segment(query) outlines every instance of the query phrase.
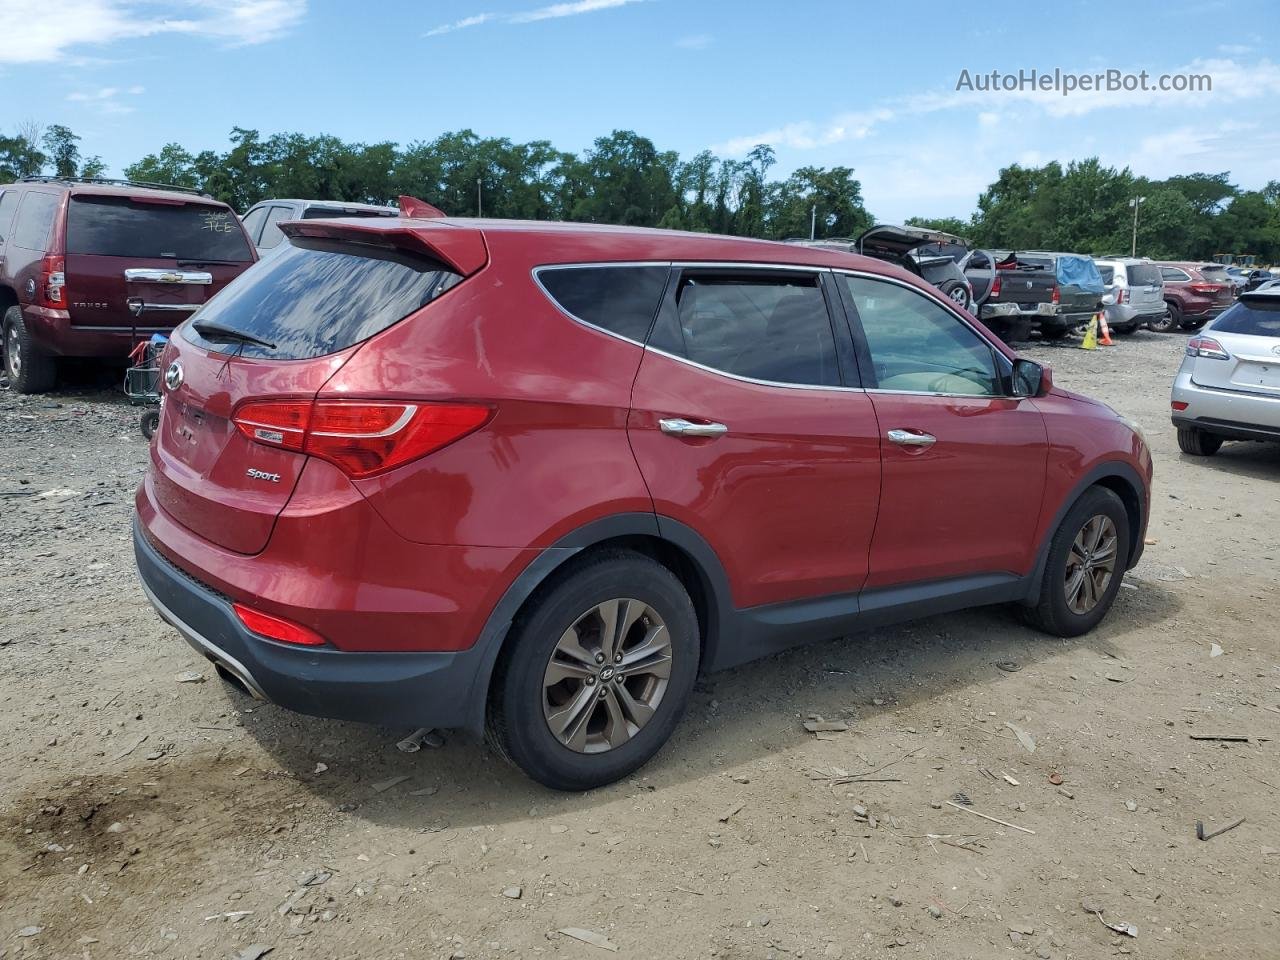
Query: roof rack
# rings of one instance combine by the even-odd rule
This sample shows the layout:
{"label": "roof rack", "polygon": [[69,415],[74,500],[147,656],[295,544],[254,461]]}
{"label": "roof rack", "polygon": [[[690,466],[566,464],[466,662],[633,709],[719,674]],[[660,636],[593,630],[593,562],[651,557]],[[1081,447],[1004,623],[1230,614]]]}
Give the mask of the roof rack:
{"label": "roof rack", "polygon": [[39,175],[22,177],[20,182],[73,183],[94,184],[112,186],[135,187],[179,192],[208,198],[210,195],[196,188],[151,182],[112,178],[95,178]]}

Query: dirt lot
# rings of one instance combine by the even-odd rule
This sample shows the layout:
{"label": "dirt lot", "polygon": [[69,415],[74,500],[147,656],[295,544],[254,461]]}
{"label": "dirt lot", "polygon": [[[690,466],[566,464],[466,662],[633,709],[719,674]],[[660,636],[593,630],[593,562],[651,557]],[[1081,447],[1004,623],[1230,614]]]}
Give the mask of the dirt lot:
{"label": "dirt lot", "polygon": [[[1140,333],[1098,352],[1031,346],[1027,353],[1053,363],[1059,383],[1100,396],[1144,424],[1156,457],[1157,483],[1147,553],[1099,631],[1075,642],[1043,638],[999,608],[947,616],[796,651],[705,680],[676,739],[637,779],[585,795],[557,795],[536,787],[464,736],[411,756],[394,748],[403,732],[301,718],[239,696],[152,613],[134,582],[128,522],[146,451],[133,411],[108,390],[82,388],[33,399],[0,392],[0,571],[0,957],[255,957],[268,946],[271,958],[608,957],[606,950],[557,931],[578,927],[605,937],[619,956],[664,958],[1001,957],[1280,958],[1280,816],[1276,805],[1280,741],[1280,639],[1275,604],[1280,573],[1280,446],[1229,445],[1211,461],[1180,456],[1167,417],[1168,390],[1184,338]],[[848,731],[814,736],[801,726],[809,713],[848,721]],[[944,804],[962,792],[977,811],[1026,829],[1013,829]],[[1204,843],[1196,839],[1197,819],[1210,831],[1243,817],[1244,825]],[[1192,735],[1245,735],[1247,744],[1192,740]],[[1103,923],[1136,927],[1136,939]]]}

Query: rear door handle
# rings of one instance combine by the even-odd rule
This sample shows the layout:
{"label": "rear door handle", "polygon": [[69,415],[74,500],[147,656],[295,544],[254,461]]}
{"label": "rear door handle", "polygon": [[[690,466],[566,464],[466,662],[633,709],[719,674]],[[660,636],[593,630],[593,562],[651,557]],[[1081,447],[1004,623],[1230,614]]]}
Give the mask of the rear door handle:
{"label": "rear door handle", "polygon": [[925,447],[933,445],[937,438],[930,434],[901,429],[890,429],[887,434],[888,439],[897,445]]}
{"label": "rear door handle", "polygon": [[659,426],[662,432],[671,435],[689,437],[718,437],[728,433],[728,427],[721,423],[696,423],[683,418],[668,418],[659,420]]}

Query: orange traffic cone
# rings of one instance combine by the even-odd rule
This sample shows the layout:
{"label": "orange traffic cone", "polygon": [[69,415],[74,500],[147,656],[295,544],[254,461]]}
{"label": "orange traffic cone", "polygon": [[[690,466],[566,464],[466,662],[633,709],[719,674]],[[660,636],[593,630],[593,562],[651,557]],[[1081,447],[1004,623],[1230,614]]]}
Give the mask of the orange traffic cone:
{"label": "orange traffic cone", "polygon": [[1108,325],[1105,319],[1105,313],[1099,312],[1098,317],[1101,335],[1098,341],[1099,346],[1111,346],[1115,343],[1111,338]]}

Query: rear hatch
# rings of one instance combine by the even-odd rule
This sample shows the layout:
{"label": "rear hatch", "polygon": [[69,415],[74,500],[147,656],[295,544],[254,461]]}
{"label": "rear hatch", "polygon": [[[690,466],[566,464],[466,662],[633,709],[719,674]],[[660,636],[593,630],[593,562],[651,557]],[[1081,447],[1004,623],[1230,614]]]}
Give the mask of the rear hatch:
{"label": "rear hatch", "polygon": [[[265,547],[277,516],[287,504],[308,458],[307,426],[316,394],[367,339],[421,309],[462,279],[457,259],[438,255],[409,230],[362,233],[347,225],[310,221],[308,238],[297,237],[240,279],[175,334],[162,361],[167,370],[181,369],[180,384],[168,388],[153,455],[152,479],[157,503],[167,514],[204,539],[239,553],[254,554]],[[301,223],[284,225],[291,236]],[[483,257],[467,265],[473,270],[483,263]],[[482,247],[479,232],[468,231]]]}
{"label": "rear hatch", "polygon": [[1131,306],[1140,314],[1153,313],[1160,313],[1164,312],[1163,282],[1159,268],[1151,264],[1129,264],[1126,268],[1128,287],[1127,295]]}
{"label": "rear hatch", "polygon": [[1197,268],[1201,280],[1192,282],[1191,288],[1198,293],[1211,299],[1216,307],[1224,307],[1230,305],[1235,297],[1234,287],[1224,267],[1219,265],[1208,265]]}
{"label": "rear hatch", "polygon": [[1280,397],[1280,295],[1246,294],[1238,302],[1210,324],[1201,335],[1188,341],[1187,352],[1195,357],[1191,380],[1198,385],[1218,389]]}
{"label": "rear hatch", "polygon": [[173,328],[253,263],[254,255],[235,214],[227,207],[195,196],[188,200],[162,195],[150,196],[141,190],[136,196],[77,194],[71,197],[67,214],[65,261],[68,309],[73,326],[153,331]]}

